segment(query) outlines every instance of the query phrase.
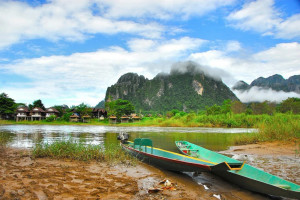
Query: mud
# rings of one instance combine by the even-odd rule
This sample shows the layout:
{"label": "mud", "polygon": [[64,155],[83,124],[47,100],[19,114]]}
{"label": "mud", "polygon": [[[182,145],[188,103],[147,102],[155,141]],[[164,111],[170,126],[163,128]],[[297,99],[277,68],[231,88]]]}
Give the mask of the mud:
{"label": "mud", "polygon": [[[192,173],[176,173],[160,169],[140,162],[137,166],[111,165],[106,163],[48,159],[49,158],[32,159],[29,150],[8,148],[10,149],[0,149],[0,200],[13,199],[39,199],[43,200],[52,199],[128,199],[138,200],[142,199],[157,200],[201,199],[255,200],[263,200],[270,199],[270,197],[250,192],[227,182],[209,173],[194,174]],[[233,156],[242,160],[246,159],[248,163],[269,172],[299,184],[300,170],[300,157],[296,154],[294,148],[290,148],[291,144],[279,144],[272,143],[266,144],[249,145],[234,147],[229,150],[221,153]],[[155,187],[162,179],[168,179],[173,183],[176,190],[166,190],[155,193],[148,193],[149,189]]]}
{"label": "mud", "polygon": [[[129,166],[119,165],[111,166],[107,163],[91,162],[83,162],[67,160],[57,160],[44,158],[32,159],[30,151],[21,149],[0,149],[0,200],[13,199],[38,199],[42,200],[51,199],[137,199],[200,199],[210,199],[210,193],[202,194],[201,188],[197,188],[195,183],[193,190],[185,185],[184,180],[178,180],[168,177],[159,169],[140,163],[136,166]],[[165,178],[167,178],[174,183],[175,191],[166,190],[155,194],[149,194],[148,189],[156,185]]]}

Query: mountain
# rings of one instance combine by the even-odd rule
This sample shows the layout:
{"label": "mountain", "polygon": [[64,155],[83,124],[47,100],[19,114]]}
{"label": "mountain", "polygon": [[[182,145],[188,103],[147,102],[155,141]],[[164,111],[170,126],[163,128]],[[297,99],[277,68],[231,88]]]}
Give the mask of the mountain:
{"label": "mountain", "polygon": [[95,107],[96,108],[105,108],[105,101],[103,100],[99,102]]}
{"label": "mountain", "polygon": [[240,81],[235,84],[232,89],[235,90],[245,91],[255,86],[258,87],[268,89],[270,88],[277,91],[294,92],[299,93],[300,95],[300,75],[291,76],[290,78],[286,79],[284,79],[281,75],[277,74],[274,75],[266,78],[262,77],[260,77],[256,79],[249,85],[243,81]]}
{"label": "mountain", "polygon": [[222,104],[224,100],[228,99],[237,100],[237,98],[233,92],[221,81],[206,75],[203,71],[197,69],[194,65],[190,63],[184,72],[175,69],[171,70],[170,74],[165,74],[161,73],[150,80],[141,75],[134,73],[127,73],[120,77],[117,83],[107,88],[105,101],[115,100],[119,98],[131,101],[137,110],[148,111],[168,111],[174,109],[185,111],[204,109],[207,106],[211,106],[215,104]]}

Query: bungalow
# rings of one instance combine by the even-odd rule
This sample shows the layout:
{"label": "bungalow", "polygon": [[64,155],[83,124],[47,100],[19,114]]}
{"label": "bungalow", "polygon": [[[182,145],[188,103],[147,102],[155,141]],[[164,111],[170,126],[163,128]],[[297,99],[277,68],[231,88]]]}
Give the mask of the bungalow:
{"label": "bungalow", "polygon": [[49,108],[47,109],[46,110],[46,118],[52,116],[50,115],[55,115],[57,118],[59,114],[59,110],[58,112],[55,108]]}
{"label": "bungalow", "polygon": [[29,114],[30,113],[27,107],[19,107],[18,109],[17,107],[16,114],[16,121],[22,120],[26,120],[30,117]]}
{"label": "bungalow", "polygon": [[113,115],[112,114],[109,118],[109,122],[115,124],[117,123],[117,117]]}
{"label": "bungalow", "polygon": [[140,117],[138,116],[133,116],[132,119],[133,122],[139,122],[140,121]]}
{"label": "bungalow", "polygon": [[121,117],[121,123],[128,123],[129,121],[129,117],[125,115]]}
{"label": "bungalow", "polygon": [[91,116],[89,115],[86,115],[82,116],[82,122],[85,123],[90,122],[90,120]]}
{"label": "bungalow", "polygon": [[42,120],[45,116],[45,112],[42,108],[36,107],[32,109],[31,114],[31,121],[38,120]]}
{"label": "bungalow", "polygon": [[94,118],[96,118],[100,119],[100,117],[104,116],[102,117],[107,118],[107,111],[105,109],[99,108],[93,108],[93,109],[92,113]]}
{"label": "bungalow", "polygon": [[70,117],[70,121],[73,122],[78,122],[79,120],[79,116],[78,115],[74,113],[74,115],[73,113]]}

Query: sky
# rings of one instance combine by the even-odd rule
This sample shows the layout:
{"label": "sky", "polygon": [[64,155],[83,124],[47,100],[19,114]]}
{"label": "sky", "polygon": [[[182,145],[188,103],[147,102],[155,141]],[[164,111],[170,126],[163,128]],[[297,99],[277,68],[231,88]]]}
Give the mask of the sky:
{"label": "sky", "polygon": [[[17,102],[29,104],[38,99],[42,100],[46,107],[65,104],[70,106],[84,103],[93,106],[105,98],[106,88],[117,82],[118,78],[125,73],[133,72],[151,79],[161,72],[169,73],[172,66],[179,62],[193,61],[219,75],[228,87],[232,87],[237,81],[242,80],[249,84],[258,77],[266,77],[276,74],[280,74],[286,79],[293,75],[300,75],[300,0],[294,0],[180,0],[40,0],[22,0],[18,1],[0,0],[0,93],[5,92]],[[262,100],[280,100],[292,96],[300,98],[300,94],[258,90],[241,94],[236,92],[237,96],[244,102],[258,98]]]}

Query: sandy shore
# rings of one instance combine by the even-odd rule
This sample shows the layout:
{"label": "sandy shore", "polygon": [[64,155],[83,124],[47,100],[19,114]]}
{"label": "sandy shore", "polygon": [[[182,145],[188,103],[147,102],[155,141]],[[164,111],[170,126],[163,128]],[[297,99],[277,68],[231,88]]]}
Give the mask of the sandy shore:
{"label": "sandy shore", "polygon": [[[191,174],[174,173],[158,169],[154,167],[141,163],[136,166],[127,166],[119,165],[111,166],[106,163],[92,162],[83,162],[67,160],[57,160],[44,158],[36,159],[31,158],[30,151],[21,149],[0,149],[0,199],[91,199],[171,199],[231,199],[262,200],[270,198],[247,191],[224,181],[208,173],[203,173],[198,176]],[[248,163],[294,182],[300,184],[300,162],[300,155],[295,154],[298,148],[295,144],[283,143],[265,143],[261,144],[247,145],[234,147],[222,153],[246,159]],[[173,185],[176,190],[164,190],[157,193],[148,193],[149,189],[155,187],[162,187],[157,183],[166,178],[175,184]]]}

